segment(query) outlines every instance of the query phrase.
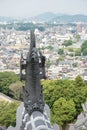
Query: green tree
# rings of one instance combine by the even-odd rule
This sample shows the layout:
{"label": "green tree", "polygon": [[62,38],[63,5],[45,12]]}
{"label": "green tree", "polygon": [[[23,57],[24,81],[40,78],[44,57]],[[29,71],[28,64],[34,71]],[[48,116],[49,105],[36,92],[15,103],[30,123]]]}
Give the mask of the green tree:
{"label": "green tree", "polygon": [[87,40],[85,41],[84,42],[81,47],[81,52],[85,51],[83,50],[87,48]]}
{"label": "green tree", "polygon": [[80,34],[76,35],[76,38],[77,42],[80,40],[81,36],[79,35]]}
{"label": "green tree", "polygon": [[73,43],[71,39],[69,40],[65,40],[63,44],[63,45],[67,47],[68,46],[72,45],[72,43]]}
{"label": "green tree", "polygon": [[76,67],[78,67],[78,63],[76,62],[71,65],[75,68]]}
{"label": "green tree", "polygon": [[51,65],[52,64],[50,60],[47,60],[46,62],[46,66],[48,69]]}
{"label": "green tree", "polygon": [[[51,112],[53,111],[53,107],[54,103],[62,97],[63,98],[67,101],[72,100],[74,102],[76,110],[75,115],[75,117],[73,113],[73,117],[74,116],[72,121],[74,121],[78,115],[79,114],[81,113],[82,109],[81,104],[85,102],[87,97],[87,86],[84,81],[80,76],[78,76],[74,79],[76,80],[71,80],[67,79],[63,80],[50,80],[42,81],[42,82],[44,93],[46,103],[50,106],[51,110]],[[54,120],[53,116],[52,115],[52,120]],[[57,117],[56,114],[55,116]]]}
{"label": "green tree", "polygon": [[75,116],[76,116],[76,112],[75,105],[73,101],[74,100],[68,100],[68,101],[64,98],[60,98],[54,102],[52,110],[52,118],[53,116],[52,121],[55,122],[64,127],[67,125],[65,124],[72,122]]}
{"label": "green tree", "polygon": [[12,95],[13,95],[15,99],[20,100],[22,100],[22,86],[23,86],[22,82],[18,81],[16,83],[12,83],[9,87],[10,91],[11,89]]}
{"label": "green tree", "polygon": [[83,79],[82,79],[80,75],[78,75],[75,79],[75,87],[81,87],[86,85],[86,84]]}
{"label": "green tree", "polygon": [[63,49],[59,49],[58,52],[58,54],[63,55],[64,54],[64,50]]}
{"label": "green tree", "polygon": [[19,80],[19,76],[12,72],[0,72],[0,92],[1,92],[9,96],[12,96],[10,92],[9,85],[10,87],[10,84],[14,83]]}
{"label": "green tree", "polygon": [[77,49],[75,52],[75,56],[81,56],[81,49]]}
{"label": "green tree", "polygon": [[49,80],[45,80],[47,81],[42,81],[42,83],[44,90],[45,100],[46,102],[50,107],[51,108],[54,102],[53,94],[54,88],[55,90],[54,82]]}
{"label": "green tree", "polygon": [[53,46],[52,46],[45,47],[51,51],[53,51],[54,47]]}
{"label": "green tree", "polygon": [[87,55],[87,40],[85,41],[84,42],[81,47],[81,51],[84,56]]}
{"label": "green tree", "polygon": [[87,54],[87,49],[86,47],[83,51],[83,55],[86,56]]}
{"label": "green tree", "polygon": [[44,30],[45,32],[45,28],[41,26],[37,28],[39,29],[39,30],[43,32]]}
{"label": "green tree", "polygon": [[69,52],[74,52],[74,49],[70,47],[67,48]]}
{"label": "green tree", "polygon": [[0,101],[0,125],[7,127],[6,128],[11,125],[14,126],[15,126],[16,122],[16,112],[17,108],[19,105],[19,103],[14,102],[16,103],[11,103]]}
{"label": "green tree", "polygon": [[72,98],[76,105],[77,111],[77,116],[82,110],[81,104],[85,102],[87,95],[87,88],[86,84],[82,78],[80,77],[82,76],[77,76],[75,79],[74,84],[75,90],[74,94]]}

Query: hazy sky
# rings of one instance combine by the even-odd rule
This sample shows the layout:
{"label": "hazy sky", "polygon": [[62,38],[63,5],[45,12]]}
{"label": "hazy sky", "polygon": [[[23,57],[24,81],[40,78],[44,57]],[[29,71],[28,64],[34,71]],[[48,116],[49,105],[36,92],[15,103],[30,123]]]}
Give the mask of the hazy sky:
{"label": "hazy sky", "polygon": [[65,13],[70,14],[86,14],[87,16],[87,0],[0,0],[0,16],[6,16],[19,17],[17,16],[21,17],[25,17],[28,16],[26,17],[34,16],[41,13],[46,12],[62,13],[67,14]]}

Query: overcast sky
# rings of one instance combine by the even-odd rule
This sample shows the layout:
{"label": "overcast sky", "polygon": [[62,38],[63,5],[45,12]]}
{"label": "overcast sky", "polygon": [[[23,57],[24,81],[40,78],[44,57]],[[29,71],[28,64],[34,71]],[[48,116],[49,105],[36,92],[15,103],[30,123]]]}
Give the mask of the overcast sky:
{"label": "overcast sky", "polygon": [[0,16],[5,16],[20,17],[27,17],[34,16],[38,14],[40,14],[44,12],[52,12],[56,13],[71,14],[86,14],[87,16],[87,0],[0,0]]}

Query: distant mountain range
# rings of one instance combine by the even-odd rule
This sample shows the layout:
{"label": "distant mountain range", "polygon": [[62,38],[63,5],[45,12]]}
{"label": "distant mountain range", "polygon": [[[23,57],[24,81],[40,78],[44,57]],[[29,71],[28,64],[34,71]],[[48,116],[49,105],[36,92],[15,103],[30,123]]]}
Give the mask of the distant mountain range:
{"label": "distant mountain range", "polygon": [[50,21],[54,18],[57,17],[57,14],[49,12],[45,12],[47,13],[43,13],[33,17],[28,18],[28,20],[32,20],[38,22],[44,21],[45,22]]}
{"label": "distant mountain range", "polygon": [[87,22],[87,16],[86,15],[82,15],[78,14],[80,15],[64,15],[58,16],[52,19],[51,22],[55,22],[54,21],[58,23],[66,23],[79,22]]}
{"label": "distant mountain range", "polygon": [[37,22],[43,21],[46,22],[51,22],[64,23],[78,22],[87,22],[87,15],[79,15],[81,14],[73,15],[61,14],[57,14],[48,12],[46,13],[44,13],[34,17],[27,19],[29,20],[33,20]]}
{"label": "distant mountain range", "polygon": [[61,14],[57,14],[49,12],[45,12],[47,13],[43,13],[39,15],[32,17],[25,18],[21,19],[16,19],[8,17],[0,17],[0,22],[4,22],[4,21],[8,22],[12,22],[16,20],[17,21],[23,21],[21,22],[25,21],[29,21],[44,22],[50,22],[65,23],[80,22],[87,22],[87,15],[79,15],[81,14],[73,15]]}

